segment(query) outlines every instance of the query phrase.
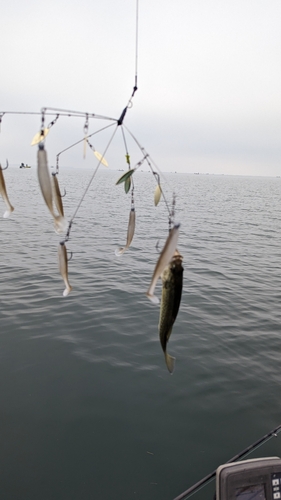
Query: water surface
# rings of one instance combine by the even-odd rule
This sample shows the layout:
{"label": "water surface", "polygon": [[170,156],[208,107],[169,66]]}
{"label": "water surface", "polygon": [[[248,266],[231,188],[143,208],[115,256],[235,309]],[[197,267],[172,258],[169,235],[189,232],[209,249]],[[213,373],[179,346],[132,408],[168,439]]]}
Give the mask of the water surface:
{"label": "water surface", "polygon": [[[61,238],[54,233],[52,221],[39,191],[35,168],[23,170],[9,168],[5,173],[8,192],[15,211],[9,219],[0,219],[1,243],[0,373],[1,490],[2,498],[36,500],[107,499],[170,500],[222,463],[280,423],[280,351],[281,347],[280,278],[280,178],[270,178],[165,174],[163,185],[169,200],[176,191],[176,220],[181,222],[179,249],[184,258],[184,286],[181,306],[169,344],[169,352],[177,358],[173,377],[167,371],[157,332],[159,308],[150,303],[145,296],[157,258],[156,243],[163,244],[167,235],[167,212],[162,200],[156,209],[153,205],[154,180],[150,172],[135,173],[136,232],[131,248],[119,259],[114,254],[116,247],[125,244],[130,205],[130,199],[121,186],[114,186],[120,173],[104,169],[99,172],[77,214],[67,246],[74,256],[69,264],[69,276],[73,291],[67,298],[61,297],[64,287],[57,265],[57,247]],[[92,173],[89,169],[61,170],[60,182],[67,192],[64,202],[68,220],[74,212]],[[259,450],[258,455],[281,455],[280,443],[277,438]],[[211,498],[206,489],[193,498]],[[161,282],[155,292],[161,297]]]}

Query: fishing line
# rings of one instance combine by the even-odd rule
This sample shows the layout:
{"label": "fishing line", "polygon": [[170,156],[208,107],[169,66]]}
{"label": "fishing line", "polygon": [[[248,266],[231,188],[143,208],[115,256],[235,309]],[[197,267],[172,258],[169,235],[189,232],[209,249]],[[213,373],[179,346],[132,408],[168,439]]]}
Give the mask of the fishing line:
{"label": "fishing line", "polygon": [[[84,141],[85,138],[84,138],[74,143],[57,154],[56,159],[56,168],[58,172],[59,162],[59,156],[63,153],[75,146]],[[112,123],[108,125],[87,136],[87,138],[89,138],[98,133],[114,125],[113,123]]]}
{"label": "fishing line", "polygon": [[138,34],[139,16],[139,4],[138,0],[136,0],[136,35],[135,54],[135,85],[132,96],[132,98],[134,94],[138,87],[137,88],[138,69]]}
{"label": "fishing line", "polygon": [[[131,177],[125,181],[125,189],[126,195],[130,189],[131,188],[131,209],[135,208],[134,207],[134,182],[132,177]],[[126,153],[125,155],[126,161],[128,165],[129,170],[131,170],[130,156],[128,152],[128,149],[125,135],[124,130],[122,125],[121,127],[122,133],[125,149]]]}
{"label": "fishing line", "polygon": [[[45,113],[43,112],[42,111],[41,128],[41,135],[45,136],[44,135],[44,127],[45,117]],[[47,127],[48,131],[49,131],[49,130],[57,121],[60,115],[58,114],[57,114],[55,119],[50,122]]]}
{"label": "fishing line", "polygon": [[57,114],[55,119],[51,121],[47,127],[49,129],[56,123],[60,115],[58,114]]}
{"label": "fishing line", "polygon": [[136,0],[136,36],[135,57],[135,84],[133,88],[133,91],[128,102],[126,107],[123,110],[117,122],[118,126],[122,125],[126,114],[128,109],[129,109],[133,106],[132,99],[134,97],[135,93],[138,89],[137,84],[137,78],[138,52],[138,0]]}
{"label": "fishing line", "polygon": [[169,207],[169,205],[166,198],[162,188],[160,185],[159,179],[161,174],[166,181],[168,185],[169,184],[167,180],[159,168],[153,161],[151,158],[151,161],[155,167],[158,171],[158,173],[153,169],[152,165],[149,160],[150,156],[146,151],[141,145],[139,142],[125,124],[124,126],[133,139],[136,143],[144,155],[144,159],[145,159],[157,183],[160,187],[163,198],[164,201],[169,215],[169,221],[172,220],[172,213]]}
{"label": "fishing line", "polygon": [[127,144],[125,135],[123,126],[121,126],[121,128],[124,144],[126,152],[126,160],[129,166],[129,170],[131,168],[130,165],[130,156],[129,156]]}
{"label": "fishing line", "polygon": [[85,197],[86,193],[87,193],[94,178],[102,161],[114,137],[116,133],[118,127],[117,125],[104,151],[102,157],[99,161],[97,166],[93,173],[83,194],[73,215],[69,223],[67,232],[65,238],[64,242],[66,242],[69,240],[71,228],[75,217],[76,217],[78,211]]}
{"label": "fishing line", "polygon": [[[161,194],[165,203],[168,213],[169,217],[168,218],[169,231],[171,228],[171,226],[174,221],[174,206],[171,210],[167,201],[166,197],[160,184],[160,174],[154,171],[151,164],[149,160],[149,154],[146,158],[146,160],[150,168],[153,175],[156,180],[159,187],[161,191]],[[159,168],[157,167],[156,167],[159,172],[160,172]],[[159,177],[159,181],[158,179]]]}
{"label": "fishing line", "polygon": [[[179,497],[182,499],[180,500],[188,500],[186,499],[190,498],[197,493],[206,486],[214,480],[214,477],[212,477],[207,480],[205,480],[207,481],[195,490],[197,491],[194,491],[187,496],[183,497]],[[173,499],[176,500],[178,499]]]}
{"label": "fishing line", "polygon": [[108,165],[107,161],[106,160],[97,150],[96,151],[93,145],[92,145],[88,139],[86,139],[86,142],[90,148],[93,152],[96,157],[103,165],[107,167]]}
{"label": "fishing line", "polygon": [[[65,242],[69,240],[71,228],[74,220],[88,190],[89,190],[90,186],[107,151],[114,137],[117,130],[118,126],[122,125],[128,108],[132,106],[132,99],[137,89],[137,76],[138,54],[138,0],[136,0],[136,36],[135,59],[135,83],[132,94],[129,100],[127,106],[123,110],[118,120],[100,115],[93,114],[76,111],[57,108],[47,107],[41,109],[42,119],[42,127],[41,131],[44,130],[44,116],[47,111],[54,111],[57,113],[66,113],[72,116],[82,116],[86,119],[85,123],[84,128],[85,137],[80,141],[78,141],[75,145],[82,141],[86,142],[86,139],[91,136],[87,136],[88,128],[88,122],[89,118],[94,118],[110,120],[118,123],[106,147],[102,156],[99,160],[98,164],[84,192],[72,217],[69,223],[67,232],[65,238]],[[57,163],[56,167],[58,172],[58,158],[62,152],[57,155]],[[126,156],[128,163],[129,161],[129,155],[127,151]],[[62,150],[65,151],[74,145]],[[134,202],[133,195],[132,196],[132,203]]]}
{"label": "fishing line", "polygon": [[[160,185],[160,175],[156,172],[153,169],[151,164],[148,159],[149,155],[145,152],[144,148],[141,148],[142,152],[144,155],[142,159],[137,163],[133,169],[129,168],[129,170],[119,178],[116,184],[121,184],[119,183],[130,181],[131,178],[134,171],[135,171],[145,162],[143,161],[147,161],[148,164],[152,173],[156,180],[157,184],[157,188],[159,188],[159,190],[156,196],[156,191],[154,197],[155,205],[157,205],[160,199],[161,194],[162,195],[165,202],[169,217],[169,229],[172,222],[174,215],[174,199],[173,202],[173,207],[172,211],[170,210],[166,199],[162,189]],[[125,188],[126,193],[130,190]]]}

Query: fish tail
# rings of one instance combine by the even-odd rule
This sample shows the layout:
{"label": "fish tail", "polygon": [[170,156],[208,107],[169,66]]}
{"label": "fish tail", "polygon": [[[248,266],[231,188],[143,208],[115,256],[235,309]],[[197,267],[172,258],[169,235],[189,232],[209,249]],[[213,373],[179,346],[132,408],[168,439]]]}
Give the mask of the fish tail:
{"label": "fish tail", "polygon": [[3,217],[4,218],[8,218],[14,210],[14,207],[12,206],[10,206],[10,208],[4,212]]}
{"label": "fish tail", "polygon": [[66,287],[63,293],[64,298],[65,297],[70,293],[73,288],[73,287],[69,285],[69,286]]}
{"label": "fish tail", "polygon": [[67,222],[65,218],[66,217],[60,216],[55,216],[54,219],[55,232],[58,234],[61,234],[65,232],[67,228]]}
{"label": "fish tail", "polygon": [[173,357],[166,352],[165,353],[165,359],[167,367],[170,373],[172,374],[173,372],[176,358],[174,357]]}
{"label": "fish tail", "polygon": [[159,300],[158,297],[153,294],[152,294],[148,291],[146,294],[146,296],[150,299],[153,304],[159,304]]}
{"label": "fish tail", "polygon": [[117,256],[120,256],[125,252],[126,248],[125,246],[124,248],[120,247],[121,248],[117,248],[115,251],[115,255]]}

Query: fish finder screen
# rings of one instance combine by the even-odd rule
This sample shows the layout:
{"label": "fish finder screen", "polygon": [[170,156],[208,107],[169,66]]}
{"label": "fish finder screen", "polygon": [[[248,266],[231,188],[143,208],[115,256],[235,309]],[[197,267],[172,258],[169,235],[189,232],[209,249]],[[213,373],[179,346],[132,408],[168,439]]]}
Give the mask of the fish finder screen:
{"label": "fish finder screen", "polygon": [[236,500],[266,500],[264,484],[258,484],[258,485],[254,485],[238,488],[236,488],[236,494],[235,496]]}

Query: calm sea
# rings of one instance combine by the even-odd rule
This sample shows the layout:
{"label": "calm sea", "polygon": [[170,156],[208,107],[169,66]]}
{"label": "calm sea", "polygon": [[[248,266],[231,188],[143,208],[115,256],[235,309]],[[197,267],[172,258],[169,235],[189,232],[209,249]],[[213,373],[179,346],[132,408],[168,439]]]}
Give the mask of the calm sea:
{"label": "calm sea", "polygon": [[[156,209],[153,204],[154,180],[149,172],[136,172],[135,180],[136,232],[131,248],[121,257],[115,257],[114,249],[125,244],[131,199],[121,186],[114,186],[121,172],[104,170],[99,171],[75,219],[67,249],[74,255],[69,264],[69,277],[73,290],[67,298],[62,297],[64,285],[57,266],[57,249],[60,238],[54,233],[52,221],[39,191],[35,167],[23,170],[11,167],[5,173],[7,189],[15,211],[9,219],[1,219],[0,399],[1,403],[0,420],[0,497],[5,500],[88,500],[92,499],[153,500],[171,500],[218,466],[281,423],[281,234],[281,178],[271,178],[174,174],[165,174],[162,184],[168,198],[176,191],[176,221],[182,223],[178,247],[184,258],[184,282],[181,306],[168,347],[169,353],[177,357],[173,376],[168,373],[158,337],[159,306],[152,305],[145,296],[158,256],[155,244],[163,245],[167,235],[167,214],[163,200]],[[61,188],[67,191],[64,202],[67,219],[73,214],[92,173],[89,169],[63,169],[60,175]],[[281,443],[279,437],[261,448],[255,456],[281,455]],[[210,499],[215,484],[195,495],[195,499]],[[156,292],[161,298],[160,280]],[[0,208],[4,214],[4,203],[0,199]]]}

